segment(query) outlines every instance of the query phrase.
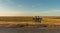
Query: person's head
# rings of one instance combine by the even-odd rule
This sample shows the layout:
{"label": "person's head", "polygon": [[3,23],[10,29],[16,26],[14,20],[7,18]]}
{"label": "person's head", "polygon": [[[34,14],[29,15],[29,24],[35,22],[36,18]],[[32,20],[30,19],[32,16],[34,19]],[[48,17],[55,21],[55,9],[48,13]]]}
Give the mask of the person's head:
{"label": "person's head", "polygon": [[37,17],[36,15],[35,17]]}
{"label": "person's head", "polygon": [[40,17],[38,16],[37,16],[38,18]]}

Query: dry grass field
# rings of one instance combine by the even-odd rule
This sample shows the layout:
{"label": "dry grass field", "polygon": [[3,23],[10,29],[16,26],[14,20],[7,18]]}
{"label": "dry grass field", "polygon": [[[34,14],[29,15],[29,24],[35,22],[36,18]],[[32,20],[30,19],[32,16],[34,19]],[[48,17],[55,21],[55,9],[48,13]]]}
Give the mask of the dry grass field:
{"label": "dry grass field", "polygon": [[10,26],[20,24],[20,25],[24,25],[29,24],[27,25],[35,24],[33,25],[40,24],[45,24],[49,25],[49,27],[53,25],[56,26],[54,25],[60,26],[60,17],[48,16],[49,17],[45,16],[42,17],[41,15],[42,20],[41,23],[37,22],[36,23],[33,19],[32,20],[33,16],[29,17],[16,17],[12,16],[14,17],[0,17],[0,27],[2,25],[6,25]]}
{"label": "dry grass field", "polygon": [[[14,17],[0,17],[0,21],[12,22],[10,21],[15,22],[31,22],[29,21],[34,22],[33,17],[34,16],[28,17],[29,16],[23,17],[18,17],[12,16]],[[59,23],[60,21],[60,17],[55,17],[53,16],[49,17],[51,16],[46,17],[48,16],[44,16],[42,17],[41,15],[42,21],[42,22],[46,22],[57,23],[55,22]]]}

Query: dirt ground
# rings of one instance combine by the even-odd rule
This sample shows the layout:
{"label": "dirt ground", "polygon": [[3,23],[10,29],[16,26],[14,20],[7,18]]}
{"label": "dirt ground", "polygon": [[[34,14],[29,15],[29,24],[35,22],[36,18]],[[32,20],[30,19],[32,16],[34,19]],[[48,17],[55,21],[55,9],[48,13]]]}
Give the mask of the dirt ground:
{"label": "dirt ground", "polygon": [[40,25],[45,26],[46,25],[48,27],[60,27],[60,23],[50,23],[52,24],[48,23],[44,23],[34,22],[0,22],[0,26],[14,26],[19,24],[22,25],[27,25],[25,24],[32,25],[38,25],[36,26]]}

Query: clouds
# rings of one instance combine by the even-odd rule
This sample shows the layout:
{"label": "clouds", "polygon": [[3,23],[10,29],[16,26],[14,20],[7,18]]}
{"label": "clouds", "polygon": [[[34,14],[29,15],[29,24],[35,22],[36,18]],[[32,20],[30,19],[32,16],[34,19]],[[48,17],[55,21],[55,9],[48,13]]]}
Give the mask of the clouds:
{"label": "clouds", "polygon": [[[28,12],[30,11],[26,12],[28,11],[23,12],[22,10],[19,10],[19,12],[11,10],[0,10],[0,16],[60,16],[59,13],[60,15],[60,10],[50,10],[42,11],[38,11],[32,12],[34,11],[30,12],[32,11]],[[6,13],[6,11],[7,11],[7,12]]]}
{"label": "clouds", "polygon": [[5,7],[11,5],[12,3],[12,1],[10,0],[0,0],[0,3],[1,7]]}
{"label": "clouds", "polygon": [[39,11],[33,12],[25,12],[24,15],[29,16],[60,16],[59,13],[60,15],[60,10],[46,10],[48,11],[43,11],[37,12]]}
{"label": "clouds", "polygon": [[19,12],[11,11],[13,12],[9,11],[8,12],[0,11],[0,12],[0,16],[22,16],[24,13],[20,11],[21,12]]}
{"label": "clouds", "polygon": [[12,5],[16,4],[11,0],[5,0],[8,4]]}
{"label": "clouds", "polygon": [[23,5],[17,5],[17,7],[23,7]]}
{"label": "clouds", "polygon": [[[26,0],[21,1],[23,0],[0,0],[0,15],[9,16],[33,16],[37,15],[42,16],[59,16],[60,12],[60,10],[56,10],[55,9],[57,9],[52,7],[55,6],[56,7],[56,3],[55,5],[52,6],[47,4],[53,4],[51,3],[46,4],[48,3],[44,1],[46,0],[34,0],[36,1],[32,0],[26,1],[28,0],[24,1]],[[50,9],[54,9],[54,10],[48,10]],[[60,9],[60,8],[57,7],[58,9]],[[59,7],[60,7],[60,6],[59,5]]]}
{"label": "clouds", "polygon": [[46,16],[60,16],[59,13],[60,15],[60,10],[47,10],[49,11],[44,11],[36,12],[32,13],[35,15]]}
{"label": "clouds", "polygon": [[7,6],[8,5],[13,5],[15,3],[11,0],[0,0],[1,4],[3,4]]}
{"label": "clouds", "polygon": [[32,5],[32,8],[36,7],[40,7],[42,5],[40,4],[34,4],[36,5]]}

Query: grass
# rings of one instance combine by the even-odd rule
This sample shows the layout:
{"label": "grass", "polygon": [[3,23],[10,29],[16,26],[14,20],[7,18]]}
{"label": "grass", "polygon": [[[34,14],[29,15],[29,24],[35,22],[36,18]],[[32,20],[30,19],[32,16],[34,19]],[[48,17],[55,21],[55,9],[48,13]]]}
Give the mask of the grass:
{"label": "grass", "polygon": [[[0,17],[0,22],[1,20],[0,24],[10,24],[10,25],[23,24],[23,25],[28,23],[25,22],[30,22],[28,24],[32,24],[36,22],[32,19],[34,17]],[[49,23],[51,27],[51,24],[56,23],[60,23],[60,18],[59,20],[60,16],[59,18],[57,17],[42,17],[42,22],[45,23]],[[7,22],[8,22],[10,23],[5,23]],[[2,23],[3,21],[4,23]],[[23,23],[21,23],[21,22],[22,22]]]}
{"label": "grass", "polygon": [[0,21],[9,21],[20,22],[32,21],[33,21],[32,18],[33,17],[0,17]]}
{"label": "grass", "polygon": [[[0,21],[5,22],[30,22],[28,23],[32,22],[36,22],[33,20],[33,17],[0,17]],[[60,23],[60,18],[59,20],[60,16],[59,18],[57,17],[51,17],[47,16],[49,17],[42,17],[42,21],[40,22],[45,23],[50,23],[51,24],[56,23]]]}
{"label": "grass", "polygon": [[[15,22],[28,22],[29,21],[34,22],[33,18],[32,20],[33,17],[0,17],[0,21],[7,21],[8,23],[8,21],[12,22],[10,21]],[[42,22],[60,22],[60,19],[57,17],[42,17]]]}

